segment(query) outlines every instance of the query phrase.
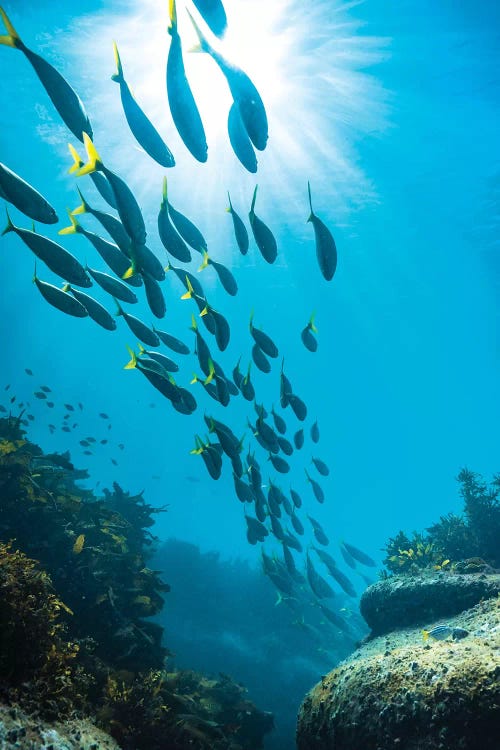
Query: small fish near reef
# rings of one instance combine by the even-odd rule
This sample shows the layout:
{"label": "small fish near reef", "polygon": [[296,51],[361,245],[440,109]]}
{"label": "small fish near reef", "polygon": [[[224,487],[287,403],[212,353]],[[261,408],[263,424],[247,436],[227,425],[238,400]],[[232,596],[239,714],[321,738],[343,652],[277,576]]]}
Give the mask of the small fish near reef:
{"label": "small fish near reef", "polygon": [[422,630],[423,640],[426,641],[430,638],[441,641],[446,640],[451,637],[454,640],[460,640],[470,635],[468,630],[458,627],[452,627],[446,624],[440,624],[429,630]]}

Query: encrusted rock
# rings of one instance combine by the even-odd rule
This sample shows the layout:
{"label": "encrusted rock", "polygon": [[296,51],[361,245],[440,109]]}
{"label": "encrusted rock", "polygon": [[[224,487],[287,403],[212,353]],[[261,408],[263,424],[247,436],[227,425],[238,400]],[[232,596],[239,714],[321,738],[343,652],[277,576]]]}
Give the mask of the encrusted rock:
{"label": "encrusted rock", "polygon": [[115,741],[108,735],[86,720],[74,720],[63,722],[51,723],[45,722],[31,716],[19,708],[0,704],[0,750],[120,750]]}
{"label": "encrusted rock", "polygon": [[[308,694],[300,710],[297,734],[298,750],[464,750],[498,750],[500,738],[500,600],[496,598],[482,602],[461,615],[445,621],[452,626],[465,628],[470,634],[461,641],[423,641],[420,629],[407,629],[371,640],[335,669]],[[431,620],[425,623],[429,629],[438,622]]]}
{"label": "encrusted rock", "polygon": [[371,629],[373,635],[379,635],[403,627],[424,624],[430,620],[450,617],[472,607],[481,600],[497,596],[500,590],[500,574],[496,573],[467,574],[463,575],[448,572],[416,576],[391,576],[368,587],[361,598],[360,607],[361,613]]}

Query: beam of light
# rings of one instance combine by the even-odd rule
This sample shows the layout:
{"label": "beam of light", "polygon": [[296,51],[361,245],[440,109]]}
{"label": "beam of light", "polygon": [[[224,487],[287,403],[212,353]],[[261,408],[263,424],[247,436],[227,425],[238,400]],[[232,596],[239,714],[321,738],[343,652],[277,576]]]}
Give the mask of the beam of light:
{"label": "beam of light", "polygon": [[[361,163],[356,144],[365,136],[376,137],[388,127],[388,93],[370,70],[387,57],[388,40],[366,35],[357,17],[362,11],[358,2],[323,0],[304,10],[304,3],[294,0],[225,0],[229,29],[219,49],[245,71],[259,89],[267,110],[269,122],[269,141],[265,152],[257,152],[259,170],[256,176],[247,173],[233,154],[227,134],[227,116],[231,101],[226,81],[214,61],[205,54],[184,54],[186,71],[206,129],[209,152],[207,165],[197,164],[177,135],[167,106],[165,72],[168,49],[168,3],[155,0],[134,0],[75,20],[73,28],[53,40],[81,73],[79,89],[93,121],[96,143],[106,163],[125,177],[153,221],[161,196],[162,169],[140,151],[128,128],[122,111],[118,86],[109,80],[114,68],[112,41],[118,42],[126,79],[134,94],[175,155],[177,167],[167,171],[173,204],[196,206],[195,213],[203,222],[224,210],[227,188],[236,202],[247,212],[254,186],[258,181],[260,194],[266,193],[266,208],[282,218],[293,212],[307,213],[306,182],[311,178],[317,209],[330,214],[338,222],[349,222],[349,213],[377,200],[376,190]],[[192,4],[178,0],[179,32],[186,49],[197,40],[184,8],[197,15]]]}

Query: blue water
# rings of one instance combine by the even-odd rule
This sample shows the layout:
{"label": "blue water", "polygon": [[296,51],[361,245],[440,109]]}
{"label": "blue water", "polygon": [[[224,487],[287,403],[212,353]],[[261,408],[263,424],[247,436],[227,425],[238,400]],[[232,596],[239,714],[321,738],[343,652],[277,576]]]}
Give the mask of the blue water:
{"label": "blue water", "polygon": [[[256,176],[247,174],[231,152],[225,128],[230,98],[214,62],[203,55],[186,55],[186,65],[207,131],[210,159],[202,166],[186,151],[170,120],[165,87],[167,3],[149,1],[45,3],[4,2],[4,7],[26,44],[44,56],[64,74],[86,104],[103,161],[128,181],[146,216],[150,247],[166,262],[155,228],[164,171],[138,148],[125,122],[117,86],[109,79],[114,71],[112,40],[118,42],[127,81],[173,151],[178,165],[168,172],[170,200],[204,232],[211,256],[232,268],[240,289],[235,299],[227,296],[210,268],[199,275],[210,303],[231,321],[231,343],[221,355],[208,333],[200,329],[228,375],[241,355],[243,367],[250,359],[249,314],[276,341],[294,389],[308,404],[307,430],[317,417],[322,439],[316,448],[307,436],[305,447],[291,458],[291,476],[277,477],[285,491],[291,482],[329,535],[334,555],[342,537],[381,561],[381,546],[398,530],[424,529],[442,514],[462,509],[454,477],[464,465],[489,477],[498,469],[499,295],[500,289],[498,112],[500,11],[494,2],[321,2],[311,7],[295,1],[227,0],[231,50],[256,84],[269,111],[270,137]],[[48,451],[69,449],[76,465],[89,468],[92,486],[105,487],[115,480],[134,493],[143,489],[150,504],[170,506],[154,529],[160,538],[177,537],[229,558],[259,559],[259,549],[247,544],[242,507],[234,495],[229,464],[218,482],[211,481],[200,458],[190,454],[196,433],[205,434],[203,412],[217,416],[250,442],[245,418],[255,416],[250,404],[238,397],[225,410],[192,385],[200,406],[190,418],[176,413],[137,371],[125,371],[128,345],[137,343],[121,319],[114,334],[102,330],[90,320],[72,319],[47,306],[32,283],[34,258],[18,237],[10,234],[1,239],[2,292],[0,298],[1,379],[34,414],[30,437]],[[91,202],[106,210],[88,179],[69,175],[68,141],[84,152],[61,121],[26,59],[17,51],[0,46],[0,160],[41,190],[56,208],[61,223],[37,229],[55,239],[69,209],[78,205],[77,183]],[[278,260],[269,267],[253,243],[247,257],[239,255],[226,209],[228,189],[235,208],[245,220],[258,182],[257,214],[270,226],[278,241]],[[329,284],[322,278],[316,260],[307,200],[307,180],[311,182],[314,209],[335,235],[339,257],[338,272]],[[190,317],[196,310],[175,278],[166,277],[167,316],[157,324],[193,346]],[[330,464],[331,476],[320,481],[328,498],[322,507],[314,499],[304,473],[313,452]],[[279,360],[269,376],[252,369],[258,400],[268,407],[279,402]],[[102,271],[105,266],[83,237],[64,237],[64,246]],[[313,309],[319,331],[317,354],[308,353],[299,339]],[[185,386],[199,368],[195,357],[171,356],[183,365],[177,381]],[[75,430],[61,433],[64,403],[78,404]],[[111,441],[86,457],[78,441],[89,435]],[[41,383],[53,388],[54,411],[31,396]],[[141,301],[129,312],[152,321],[141,290]],[[180,35],[192,36],[179,2]],[[288,438],[301,426],[287,409]],[[59,282],[40,262],[37,274],[46,281]],[[14,223],[29,228],[30,222],[13,208]],[[113,301],[93,288],[92,293],[113,311]],[[101,231],[92,218],[81,217],[86,228]],[[260,453],[266,482],[270,465]],[[112,429],[98,414],[109,413]]]}

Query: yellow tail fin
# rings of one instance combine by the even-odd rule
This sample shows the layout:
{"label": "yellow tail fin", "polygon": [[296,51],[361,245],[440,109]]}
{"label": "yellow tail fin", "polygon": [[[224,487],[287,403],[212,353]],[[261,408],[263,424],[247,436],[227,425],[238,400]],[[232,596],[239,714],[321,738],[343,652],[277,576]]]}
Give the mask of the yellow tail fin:
{"label": "yellow tail fin", "polygon": [[134,352],[131,348],[127,346],[127,349],[131,357],[131,359],[124,367],[124,369],[133,369],[137,367],[137,358]]}
{"label": "yellow tail fin", "polygon": [[2,7],[0,7],[0,15],[2,19],[8,34],[0,36],[0,44],[13,47],[14,48],[22,46],[22,41],[19,35],[16,31]]}
{"label": "yellow tail fin", "polygon": [[81,228],[78,222],[74,217],[71,211],[67,208],[67,212],[71,223],[70,226],[64,228],[59,230],[58,234],[63,235],[74,234],[78,232]]}
{"label": "yellow tail fin", "polygon": [[422,634],[424,642],[425,641],[427,641],[429,637],[429,631],[425,630],[422,630]]}
{"label": "yellow tail fin", "polygon": [[68,171],[70,174],[74,173],[83,166],[84,163],[76,150],[72,145],[73,144],[68,144],[68,148],[72,157],[74,161],[73,165],[72,165]]}
{"label": "yellow tail fin", "polygon": [[187,275],[186,277],[186,282],[188,289],[188,291],[180,297],[183,300],[192,298],[194,294],[194,290],[192,285]]}
{"label": "yellow tail fin", "polygon": [[83,133],[84,143],[88,159],[88,163],[76,171],[77,176],[81,176],[92,173],[98,170],[100,164],[102,167],[102,161],[92,141],[87,133]]}
{"label": "yellow tail fin", "polygon": [[203,261],[201,265],[198,269],[198,272],[200,272],[206,268],[210,263],[210,260],[209,255],[207,251],[203,251]]}
{"label": "yellow tail fin", "polygon": [[122,67],[119,52],[117,47],[116,42],[113,41],[113,46],[115,62],[117,67],[117,73],[111,77],[113,81],[117,82],[121,82],[124,80]]}

